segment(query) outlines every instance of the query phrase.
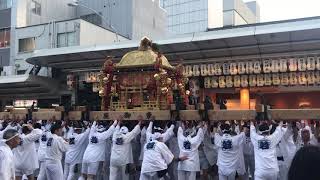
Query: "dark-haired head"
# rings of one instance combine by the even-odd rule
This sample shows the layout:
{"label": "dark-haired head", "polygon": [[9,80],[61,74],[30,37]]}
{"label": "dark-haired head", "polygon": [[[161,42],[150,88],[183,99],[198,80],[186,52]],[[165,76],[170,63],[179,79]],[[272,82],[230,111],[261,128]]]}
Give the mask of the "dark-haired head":
{"label": "dark-haired head", "polygon": [[63,134],[62,129],[62,125],[60,123],[56,123],[52,125],[50,130],[52,134],[55,134],[59,136],[62,136],[62,132]]}
{"label": "dark-haired head", "polygon": [[291,164],[288,175],[288,180],[304,180],[302,179],[309,180],[318,180],[320,179],[320,175],[318,171],[318,169],[320,162],[320,147],[314,146],[306,146],[297,151],[297,152]]}
{"label": "dark-haired head", "polygon": [[231,126],[228,124],[225,123],[220,126],[221,130],[224,134],[230,134],[232,130],[231,131]]}
{"label": "dark-haired head", "polygon": [[259,131],[260,131],[262,135],[269,135],[270,133],[270,128],[268,124],[269,123],[264,122],[260,124],[259,127]]}
{"label": "dark-haired head", "polygon": [[3,139],[4,139],[6,144],[12,149],[16,147],[20,144],[20,139],[18,131],[14,129],[10,129],[6,130],[3,134]]}

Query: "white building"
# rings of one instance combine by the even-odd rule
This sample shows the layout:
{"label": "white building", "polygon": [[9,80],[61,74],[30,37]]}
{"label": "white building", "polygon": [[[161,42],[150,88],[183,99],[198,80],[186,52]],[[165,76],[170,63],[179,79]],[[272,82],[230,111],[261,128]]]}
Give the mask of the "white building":
{"label": "white building", "polygon": [[[115,33],[81,19],[73,19],[75,20],[60,21],[31,26],[18,28],[16,30],[16,34],[14,43],[16,44],[14,51],[15,66],[15,70],[17,75],[28,73],[31,71],[32,67],[31,65],[25,62],[25,59],[31,57],[34,51],[42,49],[61,48],[63,47],[76,46],[97,45],[115,41],[117,37],[118,37],[119,41],[128,40],[122,36],[116,36]],[[50,71],[45,71],[45,69],[42,69],[39,75],[50,75]]]}
{"label": "white building", "polygon": [[[190,33],[207,31],[209,29],[216,28],[224,26],[233,26],[243,24],[249,24],[259,22],[259,5],[254,2],[247,3],[251,6],[247,6],[242,0],[161,0],[161,6],[167,10],[168,16],[168,29],[169,33],[174,34],[183,34]],[[254,12],[250,9],[256,8]]]}

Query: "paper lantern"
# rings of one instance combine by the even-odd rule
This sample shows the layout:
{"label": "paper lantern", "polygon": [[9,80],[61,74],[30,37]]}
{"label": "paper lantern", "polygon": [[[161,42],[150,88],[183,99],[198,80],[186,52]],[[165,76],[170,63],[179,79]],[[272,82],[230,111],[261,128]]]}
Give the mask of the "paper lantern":
{"label": "paper lantern", "polygon": [[261,72],[261,62],[259,61],[255,61],[253,67],[254,65],[253,69],[254,67],[254,73],[256,74],[260,74]]}
{"label": "paper lantern", "polygon": [[246,75],[242,75],[241,78],[241,87],[248,87],[248,76]]}
{"label": "paper lantern", "polygon": [[272,66],[271,60],[264,60],[263,63],[263,72],[266,73],[270,73],[271,71],[271,64]]}
{"label": "paper lantern", "polygon": [[257,82],[256,75],[249,75],[249,84],[251,87],[255,87],[257,84]]}
{"label": "paper lantern", "polygon": [[245,74],[246,72],[246,63],[244,62],[238,62],[238,74]]}
{"label": "paper lantern", "polygon": [[310,71],[306,72],[306,77],[308,85],[312,85],[315,84],[316,80],[315,79],[315,75],[313,71]]}
{"label": "paper lantern", "polygon": [[257,77],[257,86],[262,87],[260,86],[264,86],[265,82],[264,81],[264,75],[262,74],[258,74]]}
{"label": "paper lantern", "polygon": [[208,74],[209,76],[213,76],[214,74],[214,68],[213,64],[208,64]]}
{"label": "paper lantern", "polygon": [[215,63],[214,65],[214,69],[215,75],[222,75],[222,65],[219,63]]}
{"label": "paper lantern", "polygon": [[254,72],[254,63],[252,61],[248,61],[247,63],[246,61],[246,73],[249,74],[253,74]]}
{"label": "paper lantern", "polygon": [[306,59],[304,58],[299,58],[298,61],[298,70],[301,71],[306,71],[307,70]]}
{"label": "paper lantern", "polygon": [[298,80],[297,73],[293,72],[290,72],[289,75],[289,84],[292,85],[297,85],[298,84]]}
{"label": "paper lantern", "polygon": [[299,72],[298,75],[298,83],[301,85],[306,85],[307,84],[306,73],[304,72]]}
{"label": "paper lantern", "polygon": [[235,62],[231,63],[230,64],[230,74],[232,75],[236,75],[238,73],[237,64],[238,63],[233,63]]}
{"label": "paper lantern", "polygon": [[279,63],[280,67],[280,72],[284,72],[283,73],[288,71],[288,67],[287,60],[285,59],[280,59]]}
{"label": "paper lantern", "polygon": [[271,71],[274,73],[278,73],[280,71],[280,67],[279,60],[272,60],[271,63],[272,63],[271,67]]}
{"label": "paper lantern", "polygon": [[201,76],[207,76],[208,74],[208,65],[206,64],[201,64],[200,67]]}
{"label": "paper lantern", "polygon": [[316,62],[315,57],[308,57],[307,60],[307,68],[306,66],[307,70],[312,71],[316,69]]}
{"label": "paper lantern", "polygon": [[188,77],[191,77],[193,75],[193,71],[191,70],[194,68],[190,65],[186,65],[185,68],[185,74],[184,75]]}
{"label": "paper lantern", "polygon": [[230,73],[230,64],[228,63],[223,63],[222,67],[223,71],[224,76],[225,75],[229,75]]}
{"label": "paper lantern", "polygon": [[225,76],[220,76],[219,79],[219,87],[221,88],[225,88],[226,85],[225,80]]}
{"label": "paper lantern", "polygon": [[192,75],[195,76],[199,76],[200,74],[199,65],[193,65],[193,67],[192,71],[193,71]]}
{"label": "paper lantern", "polygon": [[204,80],[204,87],[207,88],[211,88],[211,77],[205,77]]}
{"label": "paper lantern", "polygon": [[319,70],[320,70],[320,57],[317,57],[316,60],[316,69]]}
{"label": "paper lantern", "polygon": [[264,74],[264,82],[265,86],[271,86],[272,84],[272,75],[270,74]]}
{"label": "paper lantern", "polygon": [[238,87],[237,88],[241,86],[241,77],[239,75],[235,75],[237,76],[234,76],[234,87]]}
{"label": "paper lantern", "polygon": [[295,58],[290,58],[289,61],[289,71],[293,72],[296,71],[297,71],[297,59]]}
{"label": "paper lantern", "polygon": [[289,86],[289,75],[286,73],[282,73],[281,76],[280,81],[281,85],[287,86],[288,84]]}
{"label": "paper lantern", "polygon": [[314,74],[315,78],[315,82],[316,84],[320,84],[320,72],[319,71],[315,71]]}
{"label": "paper lantern", "polygon": [[211,87],[214,88],[218,88],[219,84],[219,80],[217,76],[213,76],[211,79]]}
{"label": "paper lantern", "polygon": [[230,88],[234,86],[233,85],[232,76],[226,76],[226,87]]}
{"label": "paper lantern", "polygon": [[99,83],[93,83],[92,90],[94,92],[98,92],[99,90]]}
{"label": "paper lantern", "polygon": [[277,73],[273,74],[272,75],[272,81],[273,85],[280,85],[280,75]]}

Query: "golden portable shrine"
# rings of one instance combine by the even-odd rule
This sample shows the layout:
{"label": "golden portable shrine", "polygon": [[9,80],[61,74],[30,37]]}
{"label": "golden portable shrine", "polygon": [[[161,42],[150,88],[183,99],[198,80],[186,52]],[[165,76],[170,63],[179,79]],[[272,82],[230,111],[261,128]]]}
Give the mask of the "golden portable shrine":
{"label": "golden portable shrine", "polygon": [[99,91],[99,95],[102,99],[101,111],[122,111],[129,110],[133,111],[162,110],[166,110],[170,109],[170,105],[174,102],[173,97],[184,99],[185,97],[185,85],[188,79],[183,76],[183,67],[181,64],[175,67],[171,66],[166,57],[163,55],[153,47],[151,42],[148,38],[144,38],[141,42],[139,49],[128,53],[123,56],[119,63],[113,63],[112,58],[108,57],[103,66],[99,79],[100,84]]}

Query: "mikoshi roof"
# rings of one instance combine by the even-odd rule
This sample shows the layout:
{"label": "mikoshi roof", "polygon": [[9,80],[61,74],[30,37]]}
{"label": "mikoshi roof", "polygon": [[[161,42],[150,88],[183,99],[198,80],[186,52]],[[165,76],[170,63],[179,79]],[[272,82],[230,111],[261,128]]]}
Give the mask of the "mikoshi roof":
{"label": "mikoshi roof", "polygon": [[[123,56],[119,63],[116,64],[116,68],[128,68],[145,67],[152,66],[156,64],[156,62],[158,54],[153,51],[149,49],[150,50],[137,50],[129,52]],[[167,59],[163,54],[161,57],[162,67],[164,68],[168,68],[172,69],[173,68],[170,64]]]}

